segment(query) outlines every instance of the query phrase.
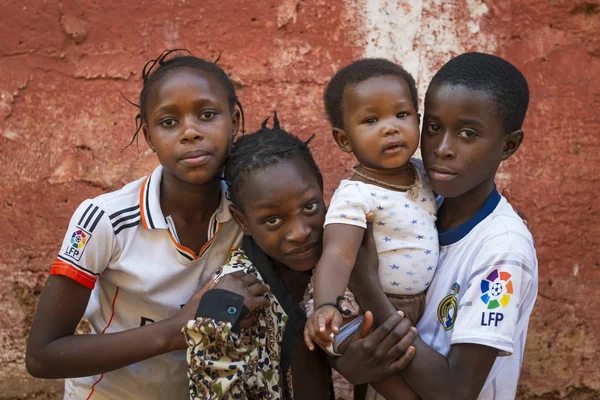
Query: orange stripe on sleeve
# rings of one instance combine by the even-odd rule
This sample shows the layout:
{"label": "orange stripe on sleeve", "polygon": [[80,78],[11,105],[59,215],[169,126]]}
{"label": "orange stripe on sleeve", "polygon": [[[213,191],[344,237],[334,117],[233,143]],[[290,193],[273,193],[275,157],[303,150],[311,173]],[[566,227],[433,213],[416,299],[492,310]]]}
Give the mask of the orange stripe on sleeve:
{"label": "orange stripe on sleeve", "polygon": [[140,214],[143,226],[147,229],[149,229],[149,227],[146,221],[145,210],[145,201],[144,203],[145,196],[146,187],[148,179],[149,179],[150,175],[149,174],[144,181],[140,190]]}
{"label": "orange stripe on sleeve", "polygon": [[81,284],[91,290],[94,288],[97,278],[88,274],[65,262],[59,259],[56,259],[51,268],[50,274],[55,275],[62,275],[70,278]]}

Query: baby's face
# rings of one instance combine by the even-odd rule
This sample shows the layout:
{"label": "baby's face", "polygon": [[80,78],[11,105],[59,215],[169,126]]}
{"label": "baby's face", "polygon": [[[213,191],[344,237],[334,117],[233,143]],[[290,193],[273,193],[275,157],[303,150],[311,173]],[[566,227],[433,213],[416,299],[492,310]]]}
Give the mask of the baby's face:
{"label": "baby's face", "polygon": [[342,109],[344,128],[350,147],[361,165],[376,169],[394,169],[406,164],[417,149],[419,142],[419,116],[414,106],[408,85],[402,78],[388,75],[371,78],[354,85],[348,86],[344,91]]}

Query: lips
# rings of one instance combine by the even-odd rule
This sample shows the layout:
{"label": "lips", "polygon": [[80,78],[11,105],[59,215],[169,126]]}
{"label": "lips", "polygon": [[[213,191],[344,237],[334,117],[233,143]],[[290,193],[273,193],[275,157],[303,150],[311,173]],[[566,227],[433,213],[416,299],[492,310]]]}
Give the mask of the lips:
{"label": "lips", "polygon": [[386,152],[392,152],[400,150],[403,146],[403,143],[399,141],[389,141],[384,147],[383,151]]}
{"label": "lips", "polygon": [[180,161],[185,165],[191,167],[195,167],[203,165],[208,162],[212,154],[203,150],[194,150],[186,152],[180,157]]}
{"label": "lips", "polygon": [[312,242],[305,245],[296,248],[292,250],[287,253],[288,256],[303,256],[309,253],[318,247],[319,243],[317,242]]}
{"label": "lips", "polygon": [[437,166],[433,167],[429,167],[427,170],[430,179],[440,181],[447,181],[452,179],[459,174],[448,168]]}

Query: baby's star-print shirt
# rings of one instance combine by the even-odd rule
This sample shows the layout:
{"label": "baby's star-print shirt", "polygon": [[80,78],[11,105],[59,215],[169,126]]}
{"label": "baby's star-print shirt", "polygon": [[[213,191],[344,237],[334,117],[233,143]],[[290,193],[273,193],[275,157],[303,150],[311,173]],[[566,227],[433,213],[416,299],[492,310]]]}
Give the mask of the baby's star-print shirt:
{"label": "baby's star-print shirt", "polygon": [[[256,322],[249,328],[240,330],[237,325],[242,317],[243,297],[233,293],[221,290],[230,296],[221,296],[216,304],[206,304],[212,299],[205,294],[201,301],[196,319],[189,321],[183,332],[188,344],[187,357],[189,368],[190,400],[225,399],[255,399],[286,400],[293,399],[291,369],[282,372],[281,354],[283,337],[288,319],[287,315],[277,298],[270,291],[268,295],[272,305],[268,308],[255,310]],[[241,249],[234,250],[224,266],[217,271],[214,279],[215,283],[226,274],[241,271],[257,276],[260,281],[264,279]],[[216,308],[223,309],[222,318],[218,319],[214,316]],[[228,303],[223,308],[223,301]]]}
{"label": "baby's star-print shirt", "polygon": [[413,295],[425,291],[430,284],[436,269],[439,251],[438,234],[435,226],[437,207],[432,188],[420,163],[413,163],[422,185],[416,199],[410,197],[407,192],[397,191],[357,181],[346,179],[341,181],[332,198],[326,217],[325,226],[329,224],[346,224],[366,228],[366,215],[370,212],[374,213],[373,231],[376,242],[379,260],[379,276],[382,287],[386,293],[400,295]]}

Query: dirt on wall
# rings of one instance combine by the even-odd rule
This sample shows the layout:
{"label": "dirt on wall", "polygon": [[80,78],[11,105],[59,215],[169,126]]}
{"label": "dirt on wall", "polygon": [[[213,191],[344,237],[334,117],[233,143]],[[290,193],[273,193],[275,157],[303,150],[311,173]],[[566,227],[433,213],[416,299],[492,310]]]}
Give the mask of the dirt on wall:
{"label": "dirt on wall", "polygon": [[[557,0],[475,0],[389,2],[381,0],[357,0],[207,1],[203,2],[169,1],[139,2],[52,0],[1,1],[0,35],[0,241],[0,309],[0,399],[61,399],[62,383],[29,378],[24,367],[24,350],[34,308],[72,212],[83,199],[96,196],[149,173],[158,162],[143,141],[123,151],[133,134],[135,109],[122,99],[119,92],[135,101],[141,88],[140,70],[147,60],[157,56],[164,48],[184,47],[201,57],[214,59],[221,55],[219,64],[230,73],[246,111],[246,131],[251,131],[276,108],[286,129],[304,138],[316,134],[313,151],[325,177],[328,196],[352,164],[352,159],[339,153],[331,140],[321,101],[322,89],[335,70],[355,58],[371,55],[373,47],[396,52],[388,57],[403,61],[403,51],[414,55],[419,67],[414,71],[422,89],[433,71],[459,50],[487,50],[506,58],[522,69],[530,84],[531,101],[525,127],[525,144],[501,169],[498,184],[511,187],[518,207],[528,215],[538,251],[540,280],[538,300],[531,319],[519,395],[523,399],[600,399],[600,320],[596,312],[600,307],[600,217],[594,201],[600,194],[600,117],[600,2]],[[384,18],[388,7],[411,16],[407,26],[398,26],[384,35],[371,34],[382,27],[372,15],[374,6]],[[413,32],[409,46],[401,47],[404,32]],[[449,34],[460,45],[447,47]]]}

